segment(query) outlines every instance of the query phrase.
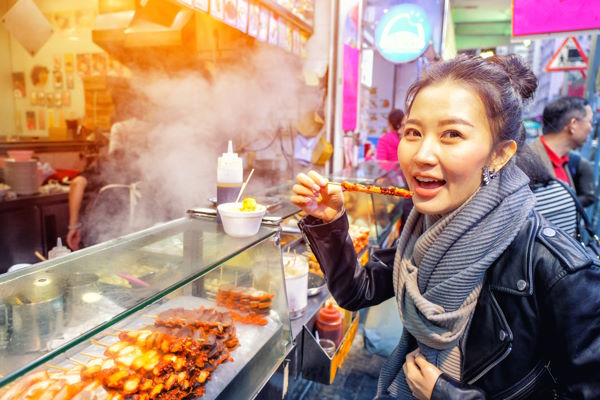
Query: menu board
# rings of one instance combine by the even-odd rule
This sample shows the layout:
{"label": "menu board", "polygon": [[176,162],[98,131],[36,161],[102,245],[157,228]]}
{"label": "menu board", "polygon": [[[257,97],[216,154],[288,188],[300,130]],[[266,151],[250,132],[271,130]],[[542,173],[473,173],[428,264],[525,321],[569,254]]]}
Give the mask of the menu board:
{"label": "menu board", "polygon": [[193,7],[197,9],[202,11],[207,12],[209,11],[209,0],[193,0]]}
{"label": "menu board", "polygon": [[210,7],[210,12],[211,16],[219,20],[223,20],[224,18],[224,1],[222,0],[211,0]]}
{"label": "menu board", "polygon": [[259,26],[259,17],[260,9],[257,3],[251,0],[249,5],[248,16],[248,29],[247,31],[249,35],[256,38],[258,36]]}
{"label": "menu board", "polygon": [[237,15],[238,11],[237,6],[237,0],[225,0],[224,3],[224,19],[225,23],[234,27],[237,27]]}
{"label": "menu board", "polygon": [[270,10],[269,15],[269,25],[268,29],[269,33],[268,39],[268,43],[272,45],[277,46],[278,44],[278,33],[279,29],[278,20],[277,16],[272,12]]}
{"label": "menu board", "polygon": [[260,41],[265,42],[268,40],[269,32],[269,11],[261,6],[259,14],[259,25],[258,38]]}
{"label": "menu board", "polygon": [[248,0],[238,0],[237,21],[237,28],[241,31],[245,33],[247,32],[248,22]]}

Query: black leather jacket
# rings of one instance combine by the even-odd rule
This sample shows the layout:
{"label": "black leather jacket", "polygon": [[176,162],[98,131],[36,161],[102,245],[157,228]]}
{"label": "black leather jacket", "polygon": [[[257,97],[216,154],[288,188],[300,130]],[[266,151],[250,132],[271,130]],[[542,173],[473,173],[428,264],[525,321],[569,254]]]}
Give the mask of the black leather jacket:
{"label": "black leather jacket", "polygon": [[[600,399],[600,263],[591,259],[580,245],[567,235],[553,228],[536,212],[531,213],[513,242],[489,269],[468,331],[463,360],[463,377],[461,383],[444,374],[437,380],[431,399],[550,399],[557,398]],[[343,216],[327,224],[310,216],[302,220],[300,225],[325,274],[330,292],[342,307],[353,310],[378,304],[394,295],[392,276],[395,248],[375,251],[365,268],[357,263],[351,240],[347,233],[348,224],[347,217]]]}

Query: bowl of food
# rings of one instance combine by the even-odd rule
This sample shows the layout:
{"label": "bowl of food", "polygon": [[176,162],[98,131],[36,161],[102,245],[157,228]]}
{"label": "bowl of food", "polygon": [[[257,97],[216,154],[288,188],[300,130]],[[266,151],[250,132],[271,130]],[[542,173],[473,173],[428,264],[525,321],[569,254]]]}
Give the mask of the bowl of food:
{"label": "bowl of food", "polygon": [[255,199],[245,198],[242,203],[225,203],[218,205],[217,210],[222,222],[226,234],[233,237],[247,237],[255,235],[259,230],[262,219],[266,212],[266,207],[256,203]]}

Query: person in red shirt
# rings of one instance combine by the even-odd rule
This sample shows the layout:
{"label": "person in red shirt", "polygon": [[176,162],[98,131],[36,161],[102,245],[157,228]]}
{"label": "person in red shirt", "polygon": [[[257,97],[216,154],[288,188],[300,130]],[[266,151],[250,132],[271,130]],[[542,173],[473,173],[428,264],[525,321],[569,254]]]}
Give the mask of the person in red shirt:
{"label": "person in red shirt", "polygon": [[595,187],[593,177],[593,165],[573,151],[584,144],[593,126],[593,113],[590,105],[586,100],[578,97],[565,96],[557,99],[547,105],[543,112],[543,136],[535,140],[530,146],[542,161],[547,169],[554,177],[567,183],[574,188],[583,206],[587,206],[595,202]]}
{"label": "person in red shirt", "polygon": [[398,155],[397,151],[399,142],[403,132],[404,126],[404,119],[405,115],[403,111],[399,109],[393,109],[388,116],[388,132],[379,138],[377,145],[376,158],[383,169],[389,171],[397,167],[398,165]]}

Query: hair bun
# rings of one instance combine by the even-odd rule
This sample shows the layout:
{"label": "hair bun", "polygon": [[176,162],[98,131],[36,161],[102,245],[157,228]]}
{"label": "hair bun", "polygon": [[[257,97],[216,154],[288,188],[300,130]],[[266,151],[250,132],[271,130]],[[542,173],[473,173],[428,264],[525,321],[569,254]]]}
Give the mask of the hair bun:
{"label": "hair bun", "polygon": [[500,66],[505,70],[512,85],[516,92],[519,93],[523,100],[527,100],[532,98],[537,88],[537,78],[528,66],[524,64],[520,57],[513,55],[508,55],[504,56],[497,56],[489,58],[488,60]]}

